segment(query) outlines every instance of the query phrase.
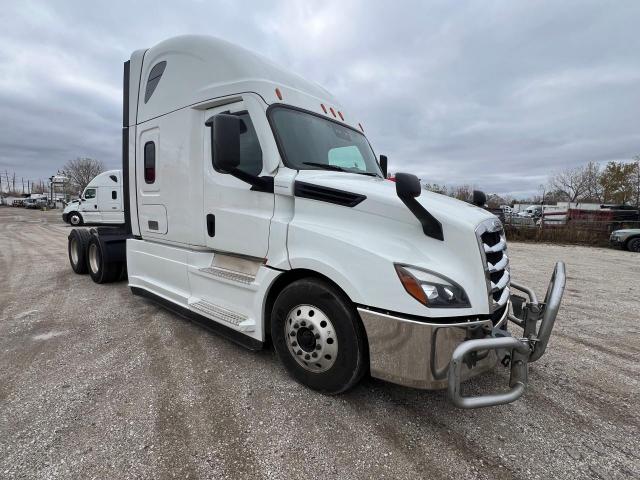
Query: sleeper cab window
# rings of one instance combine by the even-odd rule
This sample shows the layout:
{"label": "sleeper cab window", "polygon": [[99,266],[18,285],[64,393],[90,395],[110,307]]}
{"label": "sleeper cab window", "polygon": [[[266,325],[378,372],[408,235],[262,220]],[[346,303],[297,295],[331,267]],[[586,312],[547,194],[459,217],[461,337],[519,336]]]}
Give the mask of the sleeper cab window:
{"label": "sleeper cab window", "polygon": [[244,111],[236,114],[242,121],[246,129],[241,130],[240,139],[240,162],[238,169],[244,172],[254,175],[259,175],[262,170],[263,164],[261,147],[254,127],[248,112]]}
{"label": "sleeper cab window", "polygon": [[144,149],[144,175],[145,183],[150,184],[155,183],[156,175],[156,161],[155,144],[153,141],[145,142]]}
{"label": "sleeper cab window", "polygon": [[111,194],[113,200],[116,200],[117,198],[117,191],[113,190],[112,192],[112,196]]}
{"label": "sleeper cab window", "polygon": [[166,61],[161,61],[155,65],[151,70],[147,81],[145,93],[145,97],[144,102],[147,103],[153,94],[163,74],[166,67]]}

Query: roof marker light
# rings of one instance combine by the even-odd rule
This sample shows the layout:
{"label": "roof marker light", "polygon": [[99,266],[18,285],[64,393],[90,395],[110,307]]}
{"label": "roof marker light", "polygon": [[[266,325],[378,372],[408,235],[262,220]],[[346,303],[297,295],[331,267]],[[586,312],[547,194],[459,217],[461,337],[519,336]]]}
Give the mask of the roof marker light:
{"label": "roof marker light", "polygon": [[321,104],[322,109],[326,115],[327,111],[327,110],[324,104]]}
{"label": "roof marker light", "polygon": [[364,133],[364,130],[361,124],[362,123],[358,123],[358,125],[361,131]]}
{"label": "roof marker light", "polygon": [[336,117],[336,114],[334,109],[332,108],[334,107],[330,107],[330,110],[333,116]]}
{"label": "roof marker light", "polygon": [[342,111],[338,111],[338,114],[342,121],[343,120],[344,122],[344,117],[342,113],[340,112]]}
{"label": "roof marker light", "polygon": [[276,88],[275,91],[276,95],[280,101],[281,99],[282,101],[283,97],[282,94],[279,88]]}

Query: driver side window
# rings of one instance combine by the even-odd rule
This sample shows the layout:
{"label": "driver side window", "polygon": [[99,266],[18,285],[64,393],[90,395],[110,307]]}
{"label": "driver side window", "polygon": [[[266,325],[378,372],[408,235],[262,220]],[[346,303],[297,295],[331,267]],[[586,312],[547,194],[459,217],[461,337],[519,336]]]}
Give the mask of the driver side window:
{"label": "driver side window", "polygon": [[84,193],[84,198],[87,199],[92,199],[96,197],[96,189],[90,188],[92,189],[86,189]]}

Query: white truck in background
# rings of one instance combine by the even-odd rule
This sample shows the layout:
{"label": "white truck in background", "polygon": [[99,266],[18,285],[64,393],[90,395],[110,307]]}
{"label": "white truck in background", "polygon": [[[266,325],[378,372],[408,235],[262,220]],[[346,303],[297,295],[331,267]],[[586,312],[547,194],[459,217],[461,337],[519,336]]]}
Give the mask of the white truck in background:
{"label": "white truck in background", "polygon": [[123,194],[122,187],[122,170],[111,170],[99,174],[91,180],[79,198],[70,202],[64,209],[62,215],[63,221],[74,226],[79,226],[85,224],[124,224]]}
{"label": "white truck in background", "polygon": [[[469,408],[508,403],[521,396],[527,384],[527,365],[544,354],[563,295],[566,268],[558,262],[544,300],[539,301],[532,290],[511,280],[505,234],[498,218],[479,207],[422,189],[416,176],[398,172],[395,183],[386,179],[387,157],[376,158],[359,121],[327,91],[244,49],[211,37],[181,36],[133,53],[124,70],[123,151],[124,226],[71,230],[68,246],[70,264],[76,273],[88,272],[97,284],[117,280],[126,272],[132,293],[149,297],[253,350],[271,343],[290,374],[305,386],[333,395],[353,387],[365,374],[414,388],[447,389],[455,406]],[[463,396],[461,382],[498,366],[510,367],[510,389],[479,396]],[[518,325],[518,333],[509,331],[508,325]],[[476,204],[485,203],[479,193]]]}

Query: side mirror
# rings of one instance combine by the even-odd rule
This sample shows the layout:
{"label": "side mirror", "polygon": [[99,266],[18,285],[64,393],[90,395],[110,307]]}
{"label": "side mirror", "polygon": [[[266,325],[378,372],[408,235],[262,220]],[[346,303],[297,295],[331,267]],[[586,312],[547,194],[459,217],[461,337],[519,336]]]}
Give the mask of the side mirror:
{"label": "side mirror", "polygon": [[222,172],[231,173],[240,165],[240,137],[242,122],[240,118],[234,115],[226,114],[219,114],[210,118],[204,125],[211,127],[211,152],[213,165]]}
{"label": "side mirror", "polygon": [[223,173],[227,173],[252,186],[251,190],[273,193],[274,189],[273,184],[273,177],[268,176],[260,177],[246,172],[238,168],[240,165],[240,134],[247,132],[247,127],[243,120],[237,116],[229,114],[222,113],[209,118],[205,123],[206,126],[211,128],[211,148],[212,162],[215,168]]}
{"label": "side mirror", "polygon": [[396,191],[398,196],[402,199],[411,198],[415,198],[420,196],[422,190],[419,179],[415,175],[406,173],[397,173],[395,177],[396,181]]}
{"label": "side mirror", "polygon": [[482,191],[474,190],[473,193],[473,204],[477,206],[482,208],[486,205],[487,199],[486,194]]}
{"label": "side mirror", "polygon": [[380,155],[380,159],[379,163],[384,177],[386,179],[388,175],[388,160],[386,155]]}

